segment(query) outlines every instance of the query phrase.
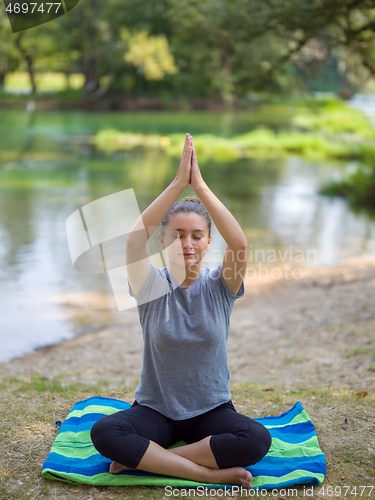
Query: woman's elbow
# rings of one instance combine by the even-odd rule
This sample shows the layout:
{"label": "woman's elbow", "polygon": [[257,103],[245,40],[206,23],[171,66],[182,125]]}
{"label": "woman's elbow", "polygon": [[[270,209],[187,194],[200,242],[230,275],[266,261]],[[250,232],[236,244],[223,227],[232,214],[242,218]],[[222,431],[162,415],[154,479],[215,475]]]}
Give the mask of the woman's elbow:
{"label": "woman's elbow", "polygon": [[146,235],[140,232],[131,232],[128,236],[126,240],[126,251],[129,252],[134,252],[139,251],[142,247],[146,247],[147,239]]}
{"label": "woman's elbow", "polygon": [[235,261],[243,262],[247,262],[247,254],[248,248],[247,241],[246,239],[244,240],[238,240],[235,245],[231,246],[230,248]]}
{"label": "woman's elbow", "polygon": [[248,243],[246,237],[242,237],[244,238],[239,238],[237,242],[236,243],[236,250],[239,251],[247,253],[248,245]]}

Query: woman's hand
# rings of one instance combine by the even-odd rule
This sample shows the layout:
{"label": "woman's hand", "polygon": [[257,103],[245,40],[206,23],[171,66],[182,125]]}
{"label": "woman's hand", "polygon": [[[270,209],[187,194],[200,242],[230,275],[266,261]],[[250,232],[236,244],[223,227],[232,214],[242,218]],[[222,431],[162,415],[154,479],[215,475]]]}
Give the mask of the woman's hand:
{"label": "woman's hand", "polygon": [[192,139],[190,135],[186,133],[186,137],[184,146],[181,160],[179,168],[174,181],[182,190],[186,188],[190,184],[191,168],[191,160],[193,148],[192,143]]}
{"label": "woman's hand", "polygon": [[191,161],[191,172],[190,185],[197,194],[197,190],[202,187],[206,185],[205,181],[204,181],[199,168],[196,153],[193,145]]}

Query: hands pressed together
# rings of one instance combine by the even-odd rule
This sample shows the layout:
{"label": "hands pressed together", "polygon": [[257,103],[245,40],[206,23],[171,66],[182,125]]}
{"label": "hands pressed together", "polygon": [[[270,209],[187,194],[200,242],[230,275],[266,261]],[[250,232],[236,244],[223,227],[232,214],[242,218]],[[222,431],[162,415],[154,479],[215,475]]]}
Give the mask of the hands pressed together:
{"label": "hands pressed together", "polygon": [[193,144],[193,137],[186,133],[186,137],[179,169],[176,175],[175,180],[183,189],[190,185],[194,191],[195,191],[205,184],[198,165],[196,153]]}

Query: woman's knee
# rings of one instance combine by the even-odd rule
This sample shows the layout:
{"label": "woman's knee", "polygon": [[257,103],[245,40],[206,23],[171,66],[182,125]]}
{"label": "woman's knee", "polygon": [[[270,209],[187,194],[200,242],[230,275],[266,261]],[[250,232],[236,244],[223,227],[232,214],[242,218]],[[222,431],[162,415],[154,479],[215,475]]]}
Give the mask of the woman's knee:
{"label": "woman's knee", "polygon": [[94,446],[100,454],[108,458],[115,460],[114,455],[117,455],[117,451],[120,446],[126,449],[126,441],[128,436],[132,434],[132,429],[127,425],[122,424],[121,426],[115,417],[111,416],[104,417],[95,422],[91,429],[90,435]]}
{"label": "woman's knee", "polygon": [[265,426],[258,422],[256,422],[257,426],[257,444],[258,442],[257,451],[257,460],[252,463],[256,463],[262,459],[268,452],[271,446],[272,440],[271,435],[269,431]]}
{"label": "woman's knee", "polygon": [[103,417],[94,423],[91,429],[90,434],[91,439],[93,444],[96,449],[100,453],[105,456],[105,450],[108,449],[115,438],[114,433],[114,427],[112,419],[108,419],[108,417]]}
{"label": "woman's knee", "polygon": [[149,444],[149,440],[138,435],[136,430],[131,423],[111,415],[98,420],[92,427],[90,435],[94,446],[99,453],[107,458],[129,467],[136,468],[147,449]]}
{"label": "woman's knee", "polygon": [[270,433],[261,423],[253,420],[250,425],[249,432],[243,437],[241,445],[242,456],[241,456],[244,466],[252,465],[258,462],[266,455],[270,448],[272,440]]}
{"label": "woman's knee", "polygon": [[253,420],[249,420],[245,425],[241,425],[242,428],[237,430],[235,434],[226,433],[221,435],[212,436],[211,447],[214,453],[217,463],[220,468],[225,468],[237,466],[246,467],[254,464],[258,462],[266,455],[270,448],[272,439],[268,430],[261,424]]}

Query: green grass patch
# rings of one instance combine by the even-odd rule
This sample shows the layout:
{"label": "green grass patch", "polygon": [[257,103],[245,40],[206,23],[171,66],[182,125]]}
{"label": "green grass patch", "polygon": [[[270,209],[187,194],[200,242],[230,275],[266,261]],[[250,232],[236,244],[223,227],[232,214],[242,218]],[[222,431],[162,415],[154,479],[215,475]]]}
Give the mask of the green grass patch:
{"label": "green grass patch", "polygon": [[355,356],[362,355],[375,356],[375,347],[370,346],[366,345],[362,345],[357,347],[353,349],[348,350],[345,354],[345,357],[348,358]]}
{"label": "green grass patch", "polygon": [[294,126],[301,129],[334,135],[341,134],[353,134],[361,139],[371,139],[375,137],[375,130],[369,121],[361,111],[352,108],[342,101],[338,100],[329,99],[320,101],[320,106],[314,110],[310,107],[303,111],[302,108],[294,118],[292,122]]}
{"label": "green grass patch", "polygon": [[[208,134],[194,135],[194,145],[201,164],[213,160],[219,162],[228,162],[246,158],[278,158],[293,154],[316,160],[333,159],[371,161],[375,158],[375,144],[369,143],[359,143],[355,141],[347,141],[333,140],[316,133],[302,132],[293,130],[289,131],[277,132],[266,128],[262,128],[231,138],[225,138]],[[138,148],[149,148],[162,149],[168,155],[176,158],[180,157],[185,136],[184,134],[172,134],[168,135],[154,134],[139,134],[127,132],[120,132],[113,129],[100,131],[91,138],[91,142],[102,152],[111,153],[118,151],[132,151]]]}
{"label": "green grass patch", "polygon": [[[244,133],[227,137],[211,134],[194,134],[194,144],[201,164],[211,160],[229,162],[244,158],[277,158],[293,154],[316,160],[339,159],[355,159],[366,162],[372,162],[375,158],[375,130],[363,113],[338,100],[328,99],[317,101],[312,100],[266,103],[261,104],[249,114],[252,120],[248,120],[249,130]],[[107,129],[99,132],[92,137],[92,142],[98,150],[108,153],[123,150],[129,151],[139,148],[155,148],[164,150],[167,155],[180,158],[185,135],[172,133],[158,134],[137,133]]]}
{"label": "green grass patch", "polygon": [[[368,207],[375,212],[375,166],[373,162],[371,165],[365,164],[361,164],[357,167],[356,171],[345,178],[337,181],[332,181],[324,185],[320,190],[320,194],[328,195],[341,196],[347,198],[350,204],[355,208]],[[367,145],[365,149],[366,160],[374,162],[375,158],[372,145],[370,149]]]}
{"label": "green grass patch", "polygon": [[[84,78],[83,74],[72,74],[67,77],[61,72],[37,72],[35,78],[37,89],[42,92],[48,92],[53,93],[69,89],[81,89],[84,83]],[[31,85],[29,74],[26,72],[14,72],[12,73],[8,73],[5,79],[5,89],[12,91],[18,90],[22,91],[27,90]]]}
{"label": "green grass patch", "polygon": [[[62,376],[51,379],[36,376],[28,378],[8,378],[0,381],[0,440],[2,452],[0,459],[0,498],[8,500],[45,499],[59,498],[85,500],[89,498],[100,500],[139,499],[165,499],[164,488],[143,486],[122,488],[108,487],[76,486],[66,483],[50,481],[41,477],[41,469],[57,433],[54,425],[57,420],[63,421],[76,401],[99,395],[132,402],[134,388],[127,388],[120,384],[116,390],[108,390],[106,381],[91,387],[80,384],[64,384]],[[244,383],[231,386],[233,401],[238,411],[254,418],[280,414],[290,409],[299,400],[315,424],[319,442],[327,458],[327,476],[323,486],[337,487],[349,483],[352,487],[374,483],[374,459],[368,448],[375,446],[374,420],[375,416],[374,393],[362,398],[350,391],[340,390],[318,390],[300,387],[287,391],[278,388]],[[341,427],[346,418],[354,430],[345,430]],[[303,490],[301,486],[296,488],[302,497]],[[272,498],[271,491],[266,497]]]}
{"label": "green grass patch", "polygon": [[294,364],[299,364],[303,362],[304,361],[300,358],[292,356],[291,356],[284,358],[284,363],[287,364],[296,363]]}

